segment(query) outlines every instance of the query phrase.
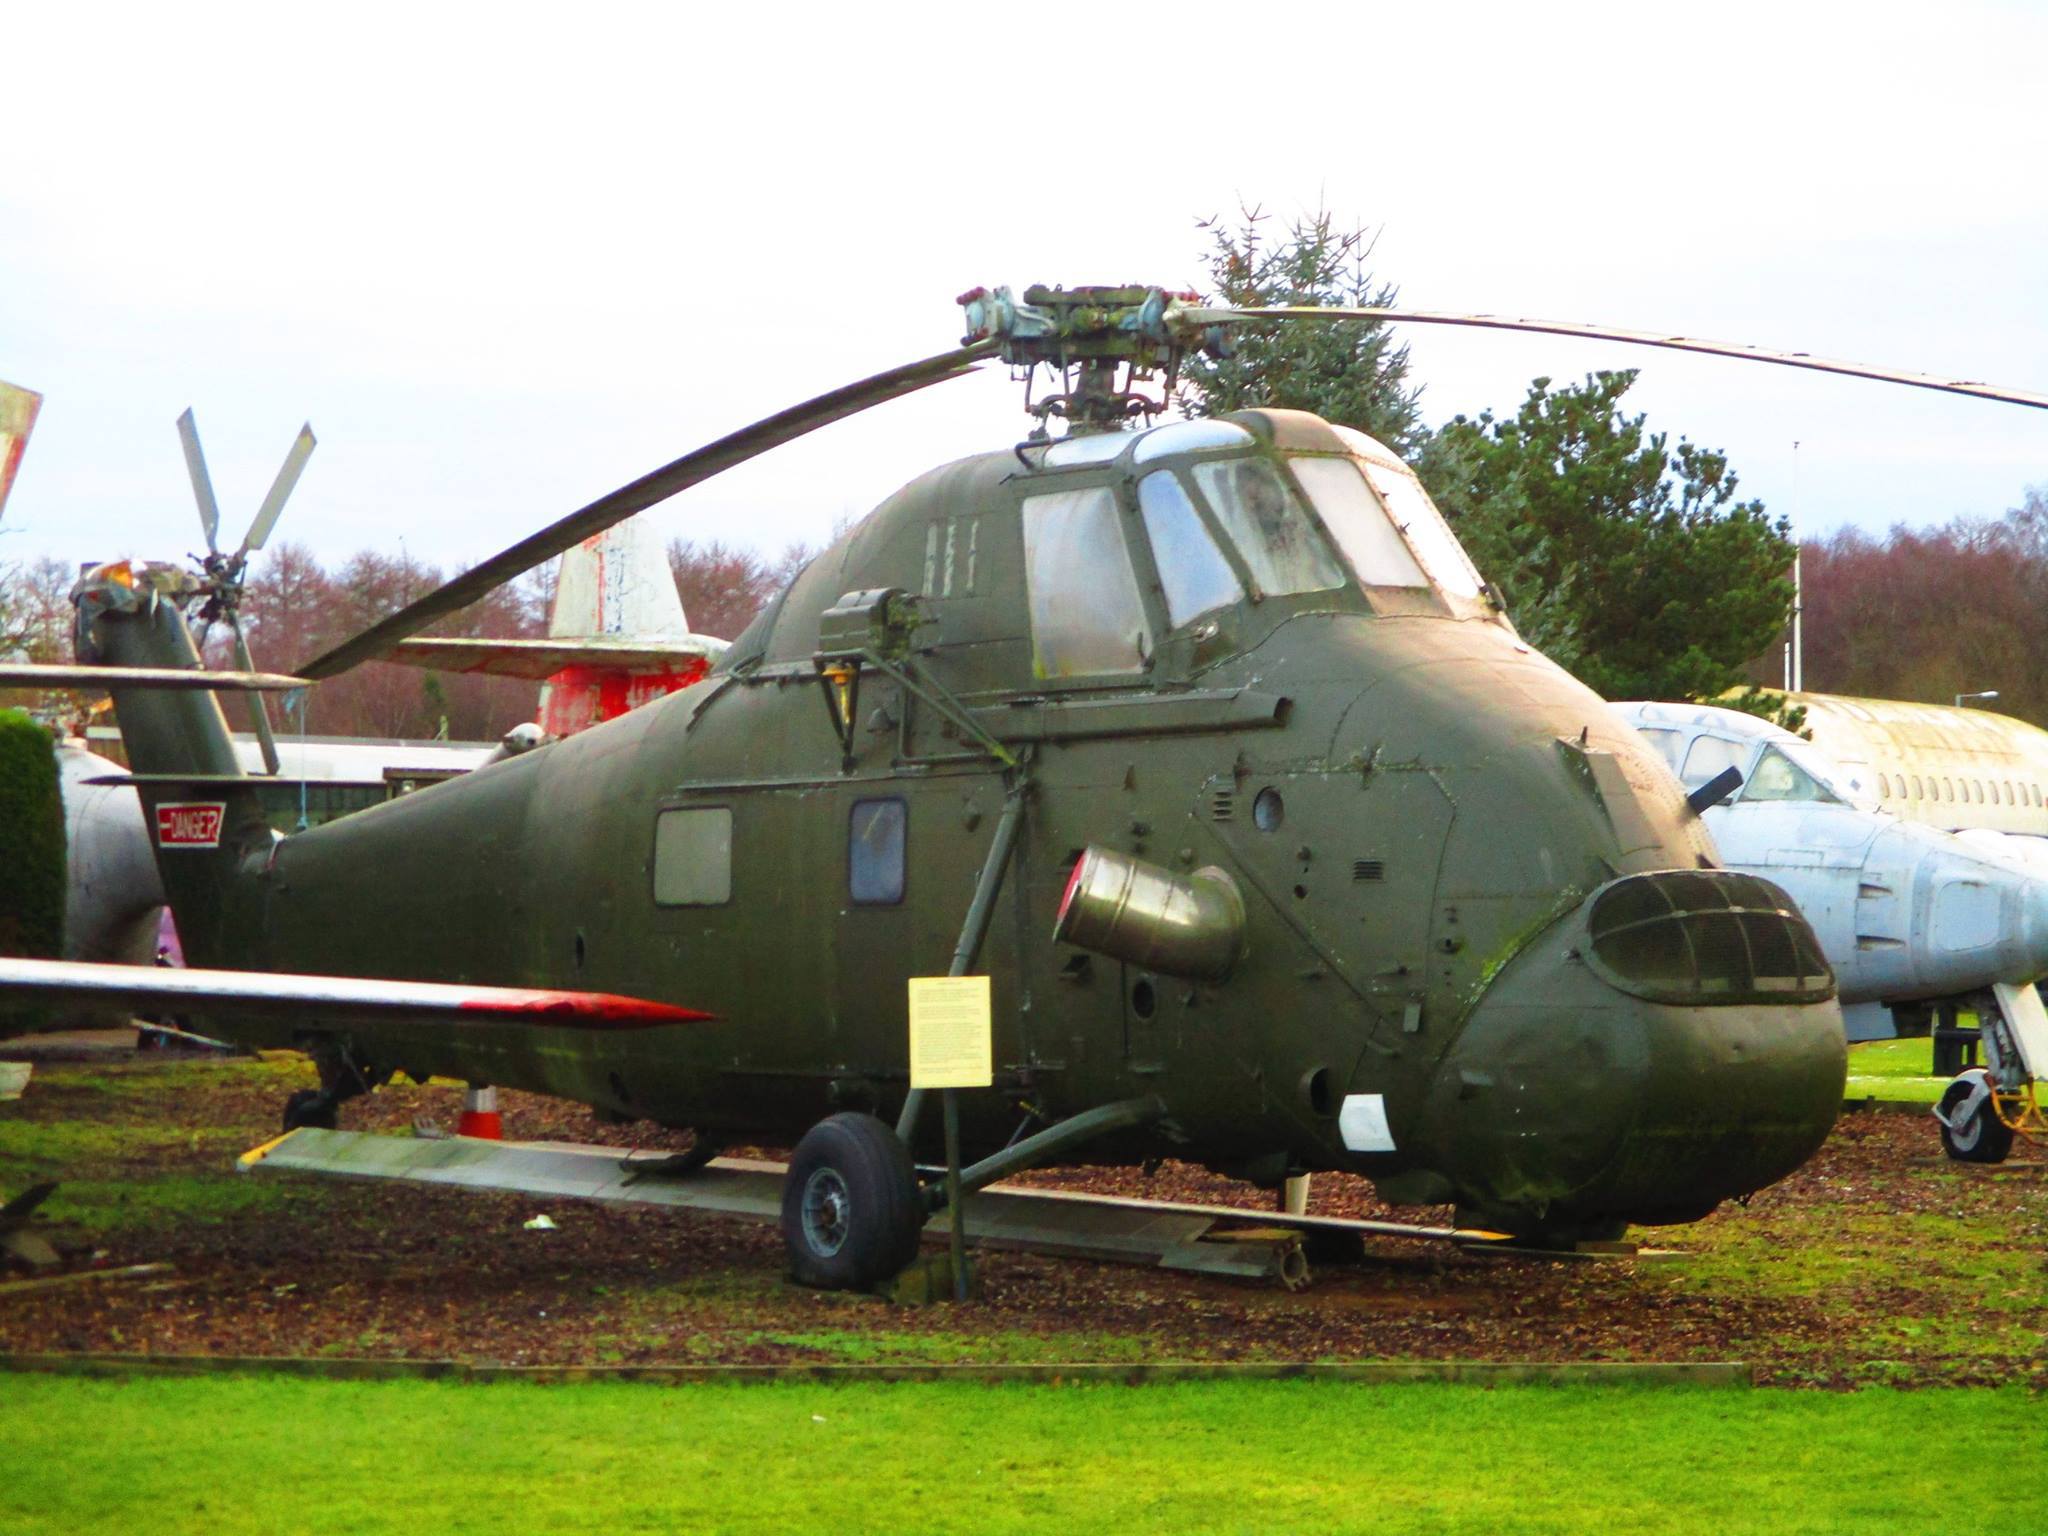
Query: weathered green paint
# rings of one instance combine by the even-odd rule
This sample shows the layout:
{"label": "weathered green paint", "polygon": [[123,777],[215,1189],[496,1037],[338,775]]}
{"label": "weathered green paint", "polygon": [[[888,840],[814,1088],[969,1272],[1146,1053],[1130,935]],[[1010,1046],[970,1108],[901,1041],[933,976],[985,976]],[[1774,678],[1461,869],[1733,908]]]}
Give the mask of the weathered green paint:
{"label": "weathered green paint", "polygon": [[[533,1089],[731,1139],[792,1137],[838,1107],[895,1115],[907,1091],[903,979],[945,972],[1015,776],[886,670],[866,670],[848,756],[817,701],[820,619],[850,592],[917,594],[912,664],[1001,741],[1032,744],[1031,795],[981,958],[995,994],[997,1087],[961,1096],[964,1155],[986,1157],[1010,1139],[1027,1107],[1043,1122],[1154,1094],[1167,1114],[1078,1149],[1091,1162],[1180,1155],[1265,1181],[1316,1168],[1366,1173],[1396,1200],[1455,1201],[1476,1221],[1526,1232],[1688,1218],[1786,1174],[1820,1145],[1841,1101],[1845,1051],[1833,1002],[1706,1007],[1653,1005],[1615,990],[1585,966],[1585,893],[1626,872],[1695,868],[1713,855],[1667,772],[1593,694],[1525,645],[1484,600],[1356,588],[1242,602],[1174,629],[1144,539],[1130,538],[1156,642],[1147,671],[1118,679],[1034,678],[1019,515],[1022,497],[1052,488],[1112,484],[1128,533],[1140,528],[1130,471],[1110,464],[1034,471],[1008,450],[937,468],[892,497],[805,569],[699,686],[548,747],[274,843],[251,791],[231,790],[223,851],[160,853],[188,953],[196,964],[612,991],[711,1010],[718,1022],[612,1033],[529,1027],[355,1029],[341,1042],[361,1066]],[[1141,975],[1049,940],[1073,856],[1095,843],[1179,870],[1220,865],[1246,899],[1246,959],[1219,985]],[[723,907],[658,907],[651,898],[655,815],[695,805],[733,810],[733,899]],[[142,773],[221,772],[227,732],[208,696],[115,695],[132,758]],[[854,800],[898,796],[908,804],[908,889],[899,906],[855,906],[847,894],[848,819]],[[112,612],[92,619],[89,648],[112,663],[175,662],[183,631]],[[1343,451],[1318,418],[1278,411],[1240,414],[1261,451]],[[1345,1094],[1382,1094],[1395,1151],[1347,1150],[1336,1114]],[[337,1030],[304,1016],[239,1033],[260,1043],[334,1046]],[[926,579],[940,541],[973,549],[972,578]],[[1268,787],[1285,797],[1284,823],[1262,831],[1251,804]],[[916,1150],[935,1159],[939,1126],[926,1116]]]}

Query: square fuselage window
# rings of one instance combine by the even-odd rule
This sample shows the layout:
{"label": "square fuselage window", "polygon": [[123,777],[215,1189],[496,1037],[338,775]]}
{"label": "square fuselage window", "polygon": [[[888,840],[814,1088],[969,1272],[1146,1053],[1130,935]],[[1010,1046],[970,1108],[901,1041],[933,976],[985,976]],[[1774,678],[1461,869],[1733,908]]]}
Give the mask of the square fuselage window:
{"label": "square fuselage window", "polygon": [[656,818],[653,891],[656,904],[668,906],[721,906],[731,900],[733,816],[730,807],[704,807],[662,811]]}
{"label": "square fuselage window", "polygon": [[907,807],[902,798],[859,800],[852,805],[849,824],[848,878],[850,899],[857,905],[892,905],[902,901],[905,890]]}

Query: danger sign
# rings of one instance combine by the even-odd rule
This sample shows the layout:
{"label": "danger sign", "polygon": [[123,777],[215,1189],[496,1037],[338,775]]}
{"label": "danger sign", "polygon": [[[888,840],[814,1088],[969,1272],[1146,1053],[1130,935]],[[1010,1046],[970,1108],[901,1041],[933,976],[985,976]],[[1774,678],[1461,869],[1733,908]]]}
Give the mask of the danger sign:
{"label": "danger sign", "polygon": [[157,806],[156,813],[158,843],[161,847],[213,848],[219,845],[225,805],[219,802],[167,803]]}

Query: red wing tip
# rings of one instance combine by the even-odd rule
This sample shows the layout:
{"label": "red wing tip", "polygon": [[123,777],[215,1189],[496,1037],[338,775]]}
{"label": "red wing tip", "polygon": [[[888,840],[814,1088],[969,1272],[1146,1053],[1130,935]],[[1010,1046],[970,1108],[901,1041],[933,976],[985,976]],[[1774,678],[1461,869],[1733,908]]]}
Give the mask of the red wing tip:
{"label": "red wing tip", "polygon": [[460,1005],[467,1010],[523,1014],[562,1014],[581,1022],[647,1025],[715,1020],[718,1015],[670,1004],[613,994],[542,990],[524,991],[503,999],[474,999]]}

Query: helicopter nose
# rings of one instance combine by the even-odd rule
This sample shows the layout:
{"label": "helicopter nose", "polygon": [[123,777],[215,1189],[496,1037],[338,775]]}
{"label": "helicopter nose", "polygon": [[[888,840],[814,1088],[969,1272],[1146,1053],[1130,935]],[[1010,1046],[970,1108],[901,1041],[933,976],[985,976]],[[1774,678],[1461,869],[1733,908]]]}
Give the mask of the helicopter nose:
{"label": "helicopter nose", "polygon": [[1823,1142],[1841,1106],[1847,1054],[1832,979],[1791,899],[1767,882],[1723,871],[1681,871],[1628,877],[1599,890],[1577,912],[1540,934],[1504,967],[1440,1065],[1430,1097],[1439,1160],[1471,1217],[1512,1231],[1588,1235],[1631,1221],[1648,1224],[1698,1219],[1724,1200],[1767,1186],[1800,1166]]}

